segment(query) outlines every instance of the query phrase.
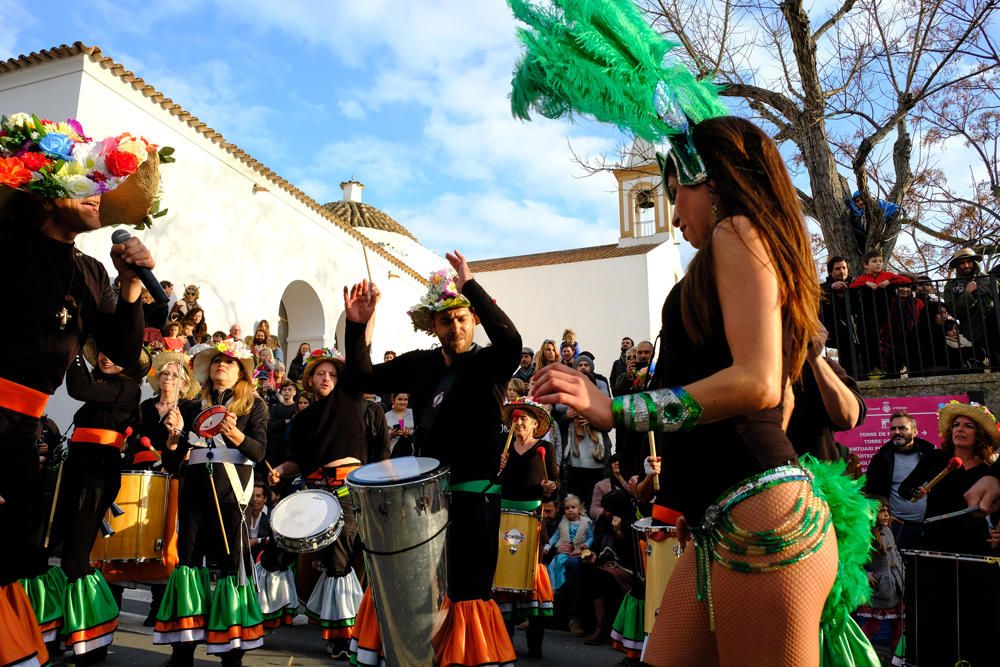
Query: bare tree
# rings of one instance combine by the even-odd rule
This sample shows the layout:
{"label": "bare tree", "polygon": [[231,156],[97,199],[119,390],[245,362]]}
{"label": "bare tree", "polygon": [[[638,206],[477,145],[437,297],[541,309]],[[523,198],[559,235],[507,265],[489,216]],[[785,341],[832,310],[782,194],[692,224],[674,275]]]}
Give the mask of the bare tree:
{"label": "bare tree", "polygon": [[[805,212],[818,222],[827,251],[848,257],[857,272],[864,250],[878,249],[889,256],[903,227],[919,226],[919,231],[951,245],[968,242],[964,228],[914,219],[912,212],[927,210],[927,198],[913,193],[932,184],[933,175],[920,167],[913,136],[915,128],[932,127],[929,110],[942,109],[956,89],[989,80],[1000,68],[1000,58],[988,32],[1000,0],[843,0],[832,12],[812,17],[801,0],[786,0],[776,3],[765,0],[638,0],[654,26],[681,47],[677,50],[694,70],[725,85],[724,95],[740,99],[747,109],[768,127],[778,143],[792,145],[792,167],[808,175],[809,191],[799,191]],[[852,219],[850,204],[855,189],[863,205],[863,218]],[[994,202],[980,202],[983,217],[995,212]],[[936,188],[940,191],[956,175],[941,175]],[[885,215],[882,203],[895,205],[896,214]],[[960,107],[952,105],[950,117],[960,117]],[[921,204],[912,211],[906,208],[915,201]],[[995,175],[995,145],[992,157]]]}

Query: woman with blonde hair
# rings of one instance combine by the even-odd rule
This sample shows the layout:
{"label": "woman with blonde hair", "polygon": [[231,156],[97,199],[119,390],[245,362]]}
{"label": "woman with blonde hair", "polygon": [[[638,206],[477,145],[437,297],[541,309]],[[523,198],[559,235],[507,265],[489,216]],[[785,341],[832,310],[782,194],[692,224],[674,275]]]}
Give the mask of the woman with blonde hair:
{"label": "woman with blonde hair", "polygon": [[550,364],[558,363],[559,359],[559,350],[554,340],[550,339],[545,339],[536,354],[535,361],[535,366],[536,372]]}
{"label": "woman with blonde hair", "polygon": [[[243,651],[262,646],[262,616],[254,585],[246,579],[251,571],[248,559],[249,550],[244,523],[245,511],[253,492],[253,468],[266,456],[267,408],[253,386],[253,354],[241,342],[229,340],[201,349],[194,358],[194,375],[202,387],[199,401],[193,401],[182,410],[172,410],[163,421],[169,432],[163,464],[182,478],[179,508],[178,565],[171,575],[157,616],[153,643],[173,645],[169,666],[190,667],[196,643],[206,642],[209,654],[219,654],[226,667],[241,665]],[[215,429],[201,429],[199,415],[203,410],[222,405],[225,414]],[[209,588],[209,572],[201,565],[204,559],[219,566],[220,575],[213,591]]]}

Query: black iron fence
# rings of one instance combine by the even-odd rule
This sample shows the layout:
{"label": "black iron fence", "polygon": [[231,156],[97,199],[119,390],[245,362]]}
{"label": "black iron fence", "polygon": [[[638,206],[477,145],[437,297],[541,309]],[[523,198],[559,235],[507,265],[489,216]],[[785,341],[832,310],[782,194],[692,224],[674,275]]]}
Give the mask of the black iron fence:
{"label": "black iron fence", "polygon": [[829,333],[827,344],[829,356],[836,358],[849,374],[858,379],[871,379],[981,371],[986,368],[1000,369],[1000,317],[997,281],[992,276],[979,275],[935,281],[894,281],[851,286],[843,282],[825,282],[820,316]]}

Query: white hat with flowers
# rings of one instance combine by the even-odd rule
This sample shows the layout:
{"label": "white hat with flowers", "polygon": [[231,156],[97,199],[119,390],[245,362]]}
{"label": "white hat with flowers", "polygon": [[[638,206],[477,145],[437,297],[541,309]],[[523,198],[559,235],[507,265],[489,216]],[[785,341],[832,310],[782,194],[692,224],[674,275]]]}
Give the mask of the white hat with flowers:
{"label": "white hat with flowers", "polygon": [[533,435],[536,438],[542,438],[547,434],[550,428],[551,418],[545,406],[535,401],[530,397],[519,397],[509,402],[502,407],[502,421],[505,425],[510,426],[515,413],[519,411],[526,413],[536,420],[536,425]]}
{"label": "white hat with flowers", "polygon": [[193,360],[194,371],[196,380],[202,385],[207,385],[210,381],[210,365],[219,356],[225,356],[235,359],[242,365],[247,379],[251,380],[253,376],[254,364],[254,358],[252,352],[242,341],[228,339],[213,345],[209,345],[195,354]]}
{"label": "white hat with flowers", "polygon": [[433,335],[433,314],[460,307],[471,307],[469,300],[460,293],[456,285],[456,275],[443,269],[430,274],[428,290],[420,302],[412,307],[407,311],[412,321],[415,331],[421,331]]}
{"label": "white hat with flowers", "polygon": [[995,416],[986,406],[973,401],[962,403],[956,400],[951,400],[950,402],[940,404],[938,413],[939,423],[939,434],[943,441],[948,441],[949,432],[956,417],[963,416],[977,423],[990,439],[993,447],[1000,446],[1000,427]]}
{"label": "white hat with flowers", "polygon": [[58,122],[23,113],[0,116],[0,185],[49,199],[79,199],[101,195],[100,215],[103,227],[124,224],[143,226],[150,223],[149,215],[158,217],[166,211],[159,211],[159,162],[173,162],[171,147],[162,149],[143,138],[126,133],[98,140],[87,137],[79,121],[72,119]]}
{"label": "white hat with flowers", "polygon": [[303,383],[307,388],[311,382],[312,375],[315,370],[321,363],[328,362],[333,363],[339,373],[343,371],[344,367],[344,356],[333,347],[315,348],[305,360],[305,365],[303,373]]}

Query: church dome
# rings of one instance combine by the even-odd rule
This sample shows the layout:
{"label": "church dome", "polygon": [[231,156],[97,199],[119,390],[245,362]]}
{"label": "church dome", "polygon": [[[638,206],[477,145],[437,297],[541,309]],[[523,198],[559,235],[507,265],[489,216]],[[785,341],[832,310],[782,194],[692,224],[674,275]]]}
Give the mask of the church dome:
{"label": "church dome", "polygon": [[391,217],[376,207],[357,201],[346,201],[342,200],[324,204],[323,207],[341,221],[355,228],[367,228],[397,233],[412,239],[417,240],[408,230]]}

